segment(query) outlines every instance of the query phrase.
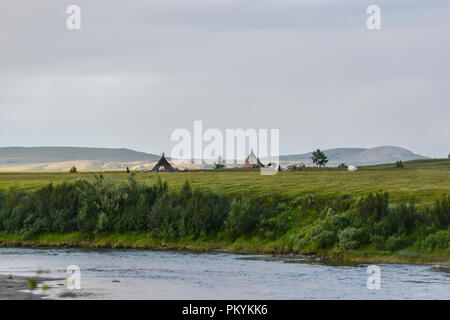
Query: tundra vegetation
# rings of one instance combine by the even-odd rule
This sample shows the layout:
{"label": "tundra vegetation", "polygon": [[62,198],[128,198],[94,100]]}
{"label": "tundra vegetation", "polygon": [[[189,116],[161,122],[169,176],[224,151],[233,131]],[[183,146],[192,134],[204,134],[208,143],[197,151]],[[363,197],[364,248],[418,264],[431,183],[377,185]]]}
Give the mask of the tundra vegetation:
{"label": "tundra vegetation", "polygon": [[[444,178],[443,189],[434,190],[432,201],[417,201],[412,197],[397,197],[393,202],[388,191],[367,191],[362,194],[305,191],[295,194],[276,192],[227,192],[223,185],[208,188],[196,186],[186,180],[178,187],[171,188],[159,177],[151,182],[137,179],[137,175],[131,173],[126,180],[97,173],[91,179],[79,178],[75,180],[49,184],[33,189],[12,188],[0,191],[0,245],[59,245],[101,247],[170,248],[243,250],[249,252],[300,253],[363,260],[424,262],[439,261],[449,262],[450,253],[450,195]],[[304,173],[286,172],[286,176]],[[443,170],[442,178],[449,173]]]}

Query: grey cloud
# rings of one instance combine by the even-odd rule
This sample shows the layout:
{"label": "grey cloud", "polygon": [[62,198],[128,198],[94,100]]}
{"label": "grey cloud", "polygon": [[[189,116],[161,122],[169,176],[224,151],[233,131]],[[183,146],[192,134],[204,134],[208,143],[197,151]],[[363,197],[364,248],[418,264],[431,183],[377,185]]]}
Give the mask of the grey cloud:
{"label": "grey cloud", "polygon": [[[65,145],[125,147],[156,153],[170,149],[170,131],[180,127],[191,128],[194,120],[203,120],[206,127],[281,128],[282,153],[301,153],[316,147],[399,145],[429,156],[446,156],[450,148],[448,128],[450,124],[449,95],[450,46],[446,40],[450,34],[450,20],[446,17],[450,7],[449,1],[376,1],[382,9],[383,30],[372,33],[365,28],[365,9],[372,1],[291,0],[271,1],[196,0],[192,1],[54,1],[10,1],[0,14],[0,145]],[[68,31],[65,27],[65,8],[74,2],[82,7],[82,31]]]}

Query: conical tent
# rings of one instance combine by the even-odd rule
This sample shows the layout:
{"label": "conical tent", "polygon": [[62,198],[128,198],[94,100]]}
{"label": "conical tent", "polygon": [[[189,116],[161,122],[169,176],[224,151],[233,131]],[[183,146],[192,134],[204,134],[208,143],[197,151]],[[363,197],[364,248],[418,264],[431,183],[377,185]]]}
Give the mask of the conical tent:
{"label": "conical tent", "polygon": [[253,151],[252,149],[251,152],[249,156],[245,159],[245,162],[244,167],[258,168],[265,167],[261,162],[256,156]]}
{"label": "conical tent", "polygon": [[162,167],[164,167],[164,171],[172,172],[176,171],[174,167],[169,163],[165,157],[164,152],[161,158],[151,171],[153,172],[157,172],[161,170],[159,169]]}

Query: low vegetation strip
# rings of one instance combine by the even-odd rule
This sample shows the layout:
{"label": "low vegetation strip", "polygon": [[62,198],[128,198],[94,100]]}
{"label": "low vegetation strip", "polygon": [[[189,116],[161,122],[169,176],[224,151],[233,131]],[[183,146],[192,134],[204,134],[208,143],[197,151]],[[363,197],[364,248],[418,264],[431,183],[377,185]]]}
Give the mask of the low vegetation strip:
{"label": "low vegetation strip", "polygon": [[[419,204],[431,205],[437,200],[450,192],[450,159],[440,159],[436,160],[421,160],[404,162],[404,167],[398,168],[395,164],[365,167],[358,172],[349,172],[345,169],[329,168],[305,168],[301,171],[287,172],[280,172],[273,176],[261,176],[258,169],[231,169],[168,173],[137,173],[135,177],[137,181],[155,183],[159,177],[163,177],[172,191],[181,190],[187,180],[194,189],[210,190],[215,188],[222,189],[228,194],[238,195],[247,192],[260,196],[269,196],[275,193],[286,197],[293,198],[309,193],[325,196],[339,196],[350,195],[357,197],[381,191],[389,192],[390,198],[390,203],[408,202],[414,200]],[[25,172],[20,173],[0,173],[0,190],[8,190],[12,187],[25,190],[36,190],[45,186],[51,182],[55,185],[67,182],[73,182],[78,179],[94,180],[96,172],[82,172],[71,174],[64,172]],[[123,172],[105,172],[104,176],[123,181],[128,179],[127,173]]]}
{"label": "low vegetation strip", "polygon": [[404,258],[408,261],[450,261],[450,198],[448,192],[430,204],[399,201],[391,202],[389,192],[369,192],[364,195],[304,193],[294,197],[281,193],[260,194],[247,191],[228,193],[222,188],[193,188],[187,180],[181,188],[170,189],[167,183],[160,180],[150,183],[138,181],[133,173],[124,181],[96,174],[93,180],[79,179],[54,185],[50,184],[34,190],[12,189],[0,192],[0,245],[58,245],[100,247],[173,248],[210,250],[221,248],[254,252],[300,253],[356,259],[389,257]]}

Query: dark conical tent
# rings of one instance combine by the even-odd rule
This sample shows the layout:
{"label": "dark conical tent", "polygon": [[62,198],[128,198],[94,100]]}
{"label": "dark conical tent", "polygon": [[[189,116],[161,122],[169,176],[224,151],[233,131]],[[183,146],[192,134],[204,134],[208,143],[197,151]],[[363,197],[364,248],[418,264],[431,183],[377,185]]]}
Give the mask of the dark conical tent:
{"label": "dark conical tent", "polygon": [[[164,153],[163,153],[161,158],[151,171],[154,172],[164,171],[169,172],[174,172],[176,171],[174,167],[169,163],[165,157]],[[162,166],[164,169],[165,170],[160,170],[161,168]]]}

